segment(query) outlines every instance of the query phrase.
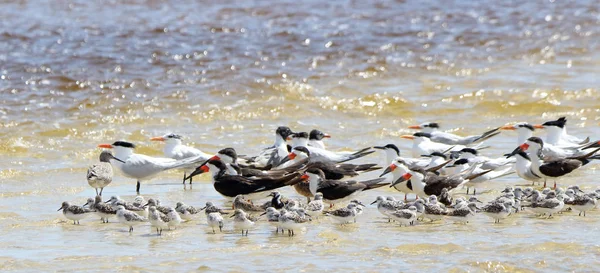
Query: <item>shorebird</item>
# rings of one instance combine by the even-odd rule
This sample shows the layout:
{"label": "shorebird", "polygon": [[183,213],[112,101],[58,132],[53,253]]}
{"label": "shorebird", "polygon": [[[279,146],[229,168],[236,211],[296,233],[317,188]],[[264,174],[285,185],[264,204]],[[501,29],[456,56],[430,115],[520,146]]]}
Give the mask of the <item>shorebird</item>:
{"label": "shorebird", "polygon": [[77,224],[78,226],[80,220],[86,217],[91,213],[93,212],[93,210],[81,207],[81,206],[72,205],[68,202],[64,201],[62,205],[57,211],[62,211],[63,214],[67,219],[72,220],[74,225]]}
{"label": "shorebird", "polygon": [[133,227],[144,223],[148,220],[147,219],[141,216],[140,216],[136,213],[126,210],[124,206],[120,205],[119,205],[116,212],[117,218],[120,223],[124,225],[129,227],[129,232],[131,233],[132,232],[134,228]]}
{"label": "shorebird", "polygon": [[423,132],[431,134],[431,139],[432,141],[449,145],[467,145],[476,143],[481,142],[499,134],[499,128],[495,128],[485,132],[479,135],[474,135],[463,137],[455,134],[439,131],[439,123],[435,122],[426,122],[419,125],[414,125],[407,127],[410,129],[419,129]]}
{"label": "shorebird", "polygon": [[249,229],[255,225],[254,221],[250,220],[247,215],[244,211],[240,209],[236,209],[231,217],[234,221],[234,228],[242,231],[242,237],[244,234],[244,229],[247,237]]}
{"label": "shorebird", "polygon": [[[101,152],[99,159],[99,163],[92,164],[88,169],[87,174],[87,178],[88,184],[96,190],[96,195],[102,195],[103,189],[111,183],[113,178],[113,170],[110,161],[112,159],[122,163],[125,162],[113,156],[111,152],[107,150]],[[100,192],[98,192],[98,188],[100,188]]]}
{"label": "shorebird", "polygon": [[328,138],[332,137],[328,134],[326,134],[321,131],[317,129],[314,129],[310,131],[309,136],[309,140],[308,145],[314,147],[320,148],[321,149],[325,149],[325,146],[323,140],[324,138]]}
{"label": "shorebird", "polygon": [[[160,141],[165,143],[163,150],[165,157],[170,158],[177,160],[180,160],[188,158],[195,158],[200,161],[205,161],[212,156],[205,153],[198,149],[188,146],[182,144],[182,136],[176,134],[170,133],[163,136],[157,137],[153,137],[149,140],[154,141]],[[183,184],[186,180],[186,173],[194,168],[188,168],[184,170],[184,175]],[[192,179],[190,177],[190,184],[192,183]]]}

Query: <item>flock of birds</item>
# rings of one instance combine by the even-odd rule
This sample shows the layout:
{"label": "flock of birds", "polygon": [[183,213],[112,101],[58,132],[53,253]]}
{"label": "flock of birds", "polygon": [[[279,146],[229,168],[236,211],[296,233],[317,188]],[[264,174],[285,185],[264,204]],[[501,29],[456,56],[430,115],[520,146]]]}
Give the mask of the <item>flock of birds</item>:
{"label": "flock of birds", "polygon": [[[276,232],[287,230],[289,237],[314,219],[325,216],[340,224],[353,223],[365,210],[365,205],[357,199],[361,192],[387,186],[404,193],[403,202],[392,197],[379,196],[372,203],[383,216],[404,226],[414,225],[416,221],[445,219],[465,223],[480,212],[492,218],[497,222],[526,208],[539,215],[548,217],[569,210],[578,211],[581,216],[598,205],[600,189],[586,193],[574,184],[565,189],[557,187],[557,180],[589,163],[592,159],[599,159],[600,142],[567,134],[565,117],[538,125],[519,123],[498,127],[478,135],[464,137],[441,131],[438,123],[425,123],[409,127],[420,132],[400,137],[413,141],[411,152],[413,157],[402,157],[397,146],[393,144],[370,147],[351,152],[326,150],[324,139],[331,137],[318,130],[295,132],[284,126],[276,128],[274,144],[255,156],[241,156],[232,148],[225,148],[212,155],[182,144],[181,136],[171,133],[151,140],[165,142],[163,158],[134,153],[135,145],[125,141],[117,141],[112,144],[101,144],[100,162],[89,167],[87,174],[88,184],[96,190],[96,198],[89,198],[83,207],[64,202],[59,210],[75,224],[89,215],[98,215],[104,224],[114,217],[132,232],[134,227],[148,223],[161,235],[163,230],[175,228],[183,221],[193,221],[203,210],[208,225],[213,232],[222,231],[226,215],[233,219],[234,229],[247,236],[248,232],[261,217],[276,227]],[[203,173],[210,173],[215,190],[232,202],[233,211],[220,208],[208,201],[201,209],[178,202],[175,207],[164,206],[158,199],[145,199],[139,194],[141,182],[150,179],[160,173],[172,169],[184,169],[183,183],[192,183],[193,177]],[[477,189],[489,181],[515,173],[532,184],[530,188],[507,186],[494,200],[484,204],[475,197]],[[103,189],[112,182],[114,166],[125,176],[135,179],[137,196],[132,203],[113,196],[105,202],[102,198]],[[516,131],[518,135],[515,149],[498,158],[491,158],[480,155],[480,151],[486,148],[485,141],[499,134],[503,130]],[[376,164],[353,164],[348,162],[371,154],[378,150],[385,151],[389,164],[376,179],[350,180],[359,174],[384,169]],[[306,201],[283,196],[277,189],[292,186]],[[465,187],[474,194],[469,198],[455,196],[454,191]],[[548,132],[545,140],[532,136],[535,129],[543,129]],[[543,182],[543,191],[536,190],[532,186]],[[552,189],[545,186],[548,179],[554,182]],[[266,198],[267,202],[257,205],[253,202]],[[408,202],[408,194],[414,194],[415,198]],[[344,204],[336,209],[335,204]]]}

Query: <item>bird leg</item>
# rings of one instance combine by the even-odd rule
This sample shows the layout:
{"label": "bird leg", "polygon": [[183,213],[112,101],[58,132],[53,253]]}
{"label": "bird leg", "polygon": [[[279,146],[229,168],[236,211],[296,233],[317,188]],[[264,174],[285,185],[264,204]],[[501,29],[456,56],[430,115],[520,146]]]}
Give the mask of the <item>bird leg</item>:
{"label": "bird leg", "polygon": [[189,181],[190,179],[189,183],[191,186],[193,179],[191,176],[190,178]]}
{"label": "bird leg", "polygon": [[554,180],[554,183],[553,190],[556,190],[557,184],[556,185],[556,180]]}
{"label": "bird leg", "polygon": [[97,197],[99,194],[98,193],[98,189],[96,187],[95,189]]}
{"label": "bird leg", "polygon": [[407,202],[407,193],[405,193],[404,200],[404,202]]}
{"label": "bird leg", "polygon": [[140,182],[138,179],[136,187],[136,192],[139,193],[140,191]]}
{"label": "bird leg", "polygon": [[103,188],[101,188],[100,193],[99,195],[102,196]]}
{"label": "bird leg", "polygon": [[466,195],[470,194],[469,193],[469,187],[467,187],[467,190]]}
{"label": "bird leg", "polygon": [[546,188],[546,182],[547,182],[545,178],[544,181],[543,188]]}
{"label": "bird leg", "polygon": [[474,188],[473,193],[473,195],[476,195],[476,188]]}

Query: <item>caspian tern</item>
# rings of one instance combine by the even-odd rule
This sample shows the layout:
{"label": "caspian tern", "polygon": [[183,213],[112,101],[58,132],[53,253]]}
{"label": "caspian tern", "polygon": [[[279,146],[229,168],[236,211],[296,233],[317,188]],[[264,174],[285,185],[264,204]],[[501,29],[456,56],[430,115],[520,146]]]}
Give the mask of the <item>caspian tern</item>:
{"label": "caspian tern", "polygon": [[467,188],[467,196],[469,193],[469,188],[474,187],[473,195],[476,195],[476,189],[481,186],[482,183],[505,176],[515,173],[511,172],[512,166],[499,166],[493,169],[486,169],[482,167],[481,163],[473,162],[466,158],[462,158],[455,161],[452,166],[451,164],[448,168],[455,167],[459,169],[459,172],[463,172],[470,168],[474,163],[478,166],[471,172],[474,174],[486,173],[474,178],[469,180],[465,185]]}
{"label": "caspian tern", "polygon": [[[198,149],[188,146],[182,144],[181,135],[170,133],[163,136],[157,137],[153,137],[149,140],[154,141],[160,141],[165,143],[163,150],[165,157],[174,159],[178,160],[195,157],[199,161],[205,161],[212,156],[203,152]],[[193,170],[193,168],[188,168],[184,170],[184,179],[187,172]],[[190,178],[190,184],[193,182]],[[182,182],[185,183],[185,178]]]}
{"label": "caspian tern", "polygon": [[116,153],[113,155],[121,161],[114,160],[110,162],[112,165],[117,167],[126,177],[137,179],[136,192],[139,193],[140,187],[140,182],[144,180],[149,180],[161,172],[168,170],[182,167],[189,163],[186,159],[180,161],[169,158],[160,158],[134,153],[135,145],[129,142],[121,141],[117,141],[112,144],[101,144],[97,146],[101,148],[112,149]]}
{"label": "caspian tern", "polygon": [[540,129],[545,129],[547,132],[545,143],[557,146],[577,146],[586,143],[590,141],[589,137],[585,139],[582,139],[567,133],[566,124],[566,117],[561,117],[558,119],[553,121],[549,121],[542,124],[534,125],[535,128]]}
{"label": "caspian tern", "polygon": [[190,174],[192,177],[197,171],[206,172],[210,172],[213,179],[213,185],[216,191],[228,199],[232,199],[241,194],[249,199],[254,200],[264,198],[273,190],[281,187],[293,185],[300,182],[300,173],[295,172],[278,177],[267,177],[249,178],[238,175],[229,175],[225,173],[227,166],[220,160],[214,159],[210,159],[207,163],[202,165],[199,169]]}
{"label": "caspian tern", "polygon": [[405,162],[406,166],[411,169],[421,169],[427,167],[431,161],[431,159],[425,158],[406,158],[400,156],[400,151],[396,145],[392,144],[388,144],[384,146],[375,146],[372,148],[382,150],[386,153],[386,160],[385,165],[389,164],[397,159]]}
{"label": "caspian tern", "polygon": [[[544,157],[543,160],[550,160],[559,159],[567,157],[585,155],[587,152],[583,150],[576,147],[560,147],[545,143],[542,149],[542,153]],[[516,130],[518,135],[517,140],[517,145],[520,145],[526,142],[529,138],[533,136],[534,126],[524,122],[520,122],[513,125],[507,125],[500,128],[503,130]],[[581,147],[584,148],[588,146],[584,145]]]}
{"label": "caspian tern", "polygon": [[587,164],[594,155],[600,148],[598,148],[582,156],[568,157],[557,159],[550,161],[542,161],[540,155],[544,146],[544,142],[538,137],[530,137],[527,141],[515,149],[509,156],[514,155],[522,151],[529,151],[528,155],[531,159],[531,169],[536,175],[545,179],[550,178],[554,178],[554,188],[556,188],[556,180],[558,177],[562,177]]}
{"label": "caspian tern", "polygon": [[373,179],[365,181],[349,181],[329,180],[325,179],[325,175],[320,169],[310,168],[302,176],[303,183],[309,183],[310,190],[314,196],[318,192],[322,193],[324,201],[332,206],[337,203],[346,202],[354,198],[358,194],[363,191],[381,187],[390,184],[388,183],[380,183],[385,179],[381,178]]}
{"label": "caspian tern", "polygon": [[299,132],[291,135],[292,143],[292,148],[299,147],[305,147],[309,150],[310,154],[310,161],[315,162],[340,163],[345,162],[359,158],[375,152],[371,150],[371,146],[354,152],[335,152],[315,147],[308,146],[308,133],[304,132]]}
{"label": "caspian tern", "polygon": [[323,142],[323,138],[328,138],[332,137],[328,134],[326,134],[319,130],[315,129],[314,129],[310,131],[309,135],[309,139],[308,146],[316,147],[321,149],[325,149],[325,145]]}
{"label": "caspian tern", "polygon": [[[96,190],[96,195],[102,195],[103,188],[107,186],[112,182],[113,176],[113,169],[110,160],[113,159],[122,163],[124,163],[123,161],[113,156],[111,152],[107,150],[101,152],[99,159],[100,162],[92,165],[88,168],[87,174],[87,178],[88,184]],[[100,192],[98,194],[98,188],[100,188]]]}
{"label": "caspian tern", "polygon": [[[418,157],[422,155],[429,155],[435,152],[445,153],[452,151],[459,151],[467,147],[463,145],[450,145],[432,141],[431,139],[432,135],[430,133],[418,132],[411,135],[402,135],[401,138],[413,140],[412,153],[413,157]],[[476,149],[481,149],[480,145],[473,147]]]}
{"label": "caspian tern", "polygon": [[289,127],[281,126],[276,129],[275,134],[275,141],[274,145],[264,150],[258,155],[254,157],[247,159],[248,163],[252,163],[253,166],[260,167],[278,166],[281,159],[285,157],[288,153],[288,147],[286,141],[291,134],[294,134]]}
{"label": "caspian tern", "polygon": [[480,135],[474,135],[463,137],[455,134],[439,131],[439,124],[435,122],[427,122],[419,125],[414,125],[407,127],[410,129],[419,129],[423,132],[431,134],[431,139],[432,141],[449,145],[467,145],[476,143],[481,142],[499,134],[499,128],[492,129]]}

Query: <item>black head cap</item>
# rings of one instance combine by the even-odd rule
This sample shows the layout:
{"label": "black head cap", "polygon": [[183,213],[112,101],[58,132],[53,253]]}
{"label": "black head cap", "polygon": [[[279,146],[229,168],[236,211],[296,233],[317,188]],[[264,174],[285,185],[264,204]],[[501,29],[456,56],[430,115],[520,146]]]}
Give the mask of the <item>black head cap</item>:
{"label": "black head cap", "polygon": [[219,151],[218,153],[221,154],[226,155],[230,157],[235,161],[237,158],[237,154],[235,150],[236,149],[229,147],[231,148],[225,148]]}
{"label": "black head cap", "polygon": [[537,137],[531,137],[527,139],[529,140],[527,141],[530,141],[536,143],[540,145],[540,147],[543,147],[543,142],[541,138]]}
{"label": "black head cap", "polygon": [[436,122],[431,122],[429,123],[424,125],[424,127],[435,128],[439,129],[440,128],[438,123]]}
{"label": "black head cap", "polygon": [[306,147],[300,146],[296,147],[292,150],[296,150],[304,153],[310,156],[310,152],[309,151]]}
{"label": "black head cap", "polygon": [[177,139],[182,139],[182,136],[177,134],[171,133],[167,135],[166,138]]}
{"label": "black head cap", "polygon": [[285,139],[293,133],[289,127],[285,126],[281,126],[276,129],[276,134],[282,136],[283,139]]}
{"label": "black head cap", "polygon": [[312,131],[311,129],[309,136],[309,140],[322,140],[325,136],[325,134],[321,131],[317,129],[313,129]]}
{"label": "black head cap", "polygon": [[444,159],[447,159],[446,155],[442,154],[444,153],[437,152],[433,152],[432,154],[431,152],[431,156],[435,156],[440,157]]}
{"label": "black head cap", "polygon": [[476,150],[472,148],[464,148],[459,152],[464,153],[470,153],[474,155],[477,155],[478,154],[477,150]]}
{"label": "black head cap", "polygon": [[519,124],[518,127],[522,128],[526,128],[530,130],[530,131],[534,131],[535,129],[531,124],[527,123],[522,123],[524,124]]}
{"label": "black head cap", "polygon": [[416,137],[422,137],[431,138],[431,134],[423,132],[416,132],[418,133],[414,133],[413,136]]}
{"label": "black head cap", "polygon": [[296,132],[298,133],[293,133],[292,135],[297,138],[308,138],[309,136],[310,135],[306,132]]}
{"label": "black head cap", "polygon": [[388,144],[384,146],[376,146],[373,148],[380,149],[393,149],[399,157],[400,153],[400,151],[398,147],[396,145],[392,144]]}
{"label": "black head cap", "polygon": [[465,158],[457,160],[454,163],[454,165],[462,165],[467,164],[469,163],[468,159],[463,159]]}
{"label": "black head cap", "polygon": [[123,141],[117,141],[113,143],[112,146],[115,146],[129,148],[133,148],[131,149],[135,148],[135,145],[129,142]]}
{"label": "black head cap", "polygon": [[565,127],[567,121],[566,118],[567,117],[560,117],[560,118],[554,121],[549,121],[542,124],[544,126],[556,126],[560,128],[564,128],[564,125]]}

